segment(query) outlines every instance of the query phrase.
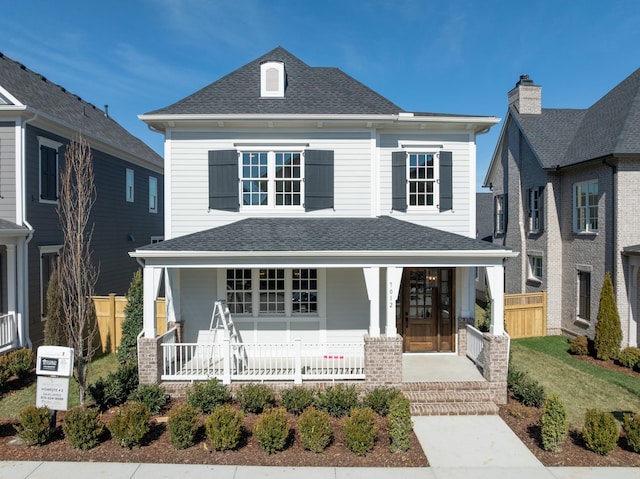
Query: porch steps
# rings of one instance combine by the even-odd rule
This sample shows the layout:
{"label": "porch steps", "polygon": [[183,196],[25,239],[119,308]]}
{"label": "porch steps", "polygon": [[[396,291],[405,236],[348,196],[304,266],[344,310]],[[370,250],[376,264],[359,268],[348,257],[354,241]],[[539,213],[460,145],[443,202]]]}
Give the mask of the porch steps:
{"label": "porch steps", "polygon": [[411,413],[418,416],[437,415],[493,415],[498,414],[498,407],[492,400],[488,381],[448,381],[446,382],[410,382],[402,384],[401,389],[411,404]]}

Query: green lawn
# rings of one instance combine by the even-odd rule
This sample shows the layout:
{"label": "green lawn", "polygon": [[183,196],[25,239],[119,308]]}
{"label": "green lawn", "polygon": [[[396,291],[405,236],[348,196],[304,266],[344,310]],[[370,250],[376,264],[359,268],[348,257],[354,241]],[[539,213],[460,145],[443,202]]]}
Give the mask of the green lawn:
{"label": "green lawn", "polygon": [[[27,406],[34,406],[36,399],[36,382],[34,381],[30,386],[18,391],[12,391],[10,382],[7,388],[0,397],[0,418],[16,418],[20,410]],[[93,383],[100,377],[118,368],[118,361],[114,354],[109,354],[96,359],[91,364],[89,372],[89,382]],[[69,408],[79,405],[79,396],[78,387],[76,381],[70,378],[69,403]]]}
{"label": "green lawn", "polygon": [[515,368],[527,372],[544,386],[546,392],[558,394],[566,406],[570,424],[578,428],[582,427],[585,410],[589,408],[597,408],[612,412],[619,418],[623,412],[640,412],[640,380],[627,374],[607,370],[574,358],[567,352],[568,342],[565,337],[554,336],[552,337],[519,339],[511,341],[512,361]]}

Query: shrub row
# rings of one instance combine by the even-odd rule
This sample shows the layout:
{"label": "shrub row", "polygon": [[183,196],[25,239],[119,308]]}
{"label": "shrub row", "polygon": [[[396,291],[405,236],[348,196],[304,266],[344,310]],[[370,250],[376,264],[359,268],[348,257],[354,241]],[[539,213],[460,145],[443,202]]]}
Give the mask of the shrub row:
{"label": "shrub row", "polygon": [[34,355],[31,349],[25,348],[14,350],[4,355],[0,356],[0,389],[4,388],[12,375],[17,377],[19,379],[25,379],[30,373],[34,366]]}
{"label": "shrub row", "polygon": [[527,406],[540,407],[543,405],[545,398],[545,394],[544,387],[538,382],[529,376],[529,374],[525,372],[513,369],[510,364],[507,376],[507,384],[508,388],[513,394],[516,400],[520,401]]}

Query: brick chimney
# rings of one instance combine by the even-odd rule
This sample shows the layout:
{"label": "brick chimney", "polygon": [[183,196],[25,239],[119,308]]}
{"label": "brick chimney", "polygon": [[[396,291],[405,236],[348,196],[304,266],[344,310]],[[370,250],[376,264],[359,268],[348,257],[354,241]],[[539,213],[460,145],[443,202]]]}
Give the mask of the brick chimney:
{"label": "brick chimney", "polygon": [[533,114],[537,115],[541,114],[541,91],[542,87],[533,84],[533,80],[529,79],[529,75],[524,74],[520,76],[519,80],[516,84],[515,88],[508,93],[508,104],[509,106],[513,105],[520,114]]}

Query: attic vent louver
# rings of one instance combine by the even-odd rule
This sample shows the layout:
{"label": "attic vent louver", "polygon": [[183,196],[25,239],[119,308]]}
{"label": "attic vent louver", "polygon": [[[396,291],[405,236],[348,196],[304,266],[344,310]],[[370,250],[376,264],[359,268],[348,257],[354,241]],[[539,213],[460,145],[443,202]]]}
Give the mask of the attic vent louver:
{"label": "attic vent louver", "polygon": [[286,76],[283,62],[269,61],[261,64],[261,97],[269,97],[273,98],[277,97],[284,98],[285,84],[285,80]]}

